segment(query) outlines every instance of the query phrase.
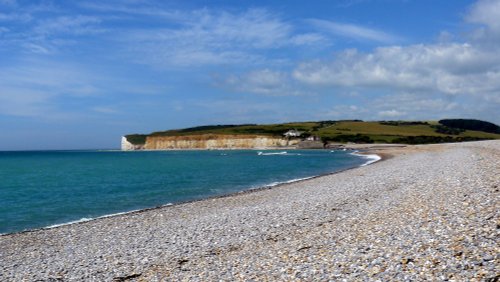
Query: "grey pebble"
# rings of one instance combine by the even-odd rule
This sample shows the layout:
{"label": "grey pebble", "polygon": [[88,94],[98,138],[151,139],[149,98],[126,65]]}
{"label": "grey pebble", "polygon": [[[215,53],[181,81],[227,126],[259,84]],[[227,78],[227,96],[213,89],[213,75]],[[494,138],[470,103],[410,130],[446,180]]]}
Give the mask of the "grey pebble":
{"label": "grey pebble", "polygon": [[500,140],[454,144],[411,146],[393,153],[394,157],[371,165],[308,180],[253,192],[164,207],[54,228],[0,236],[0,281],[6,281],[235,281],[436,281],[487,281],[498,277],[500,270],[497,262],[500,249],[498,242],[500,219],[498,187],[500,183]]}

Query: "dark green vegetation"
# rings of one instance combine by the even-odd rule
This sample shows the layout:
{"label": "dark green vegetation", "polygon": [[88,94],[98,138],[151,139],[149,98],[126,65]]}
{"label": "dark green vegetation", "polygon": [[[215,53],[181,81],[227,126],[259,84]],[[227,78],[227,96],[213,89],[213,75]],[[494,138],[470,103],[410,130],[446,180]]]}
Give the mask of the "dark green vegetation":
{"label": "dark green vegetation", "polygon": [[467,130],[473,130],[486,132],[491,133],[500,134],[500,128],[499,126],[489,122],[479,120],[469,119],[444,119],[439,121],[439,123],[445,126],[453,128],[457,128]]}
{"label": "dark green vegetation", "polygon": [[149,135],[135,134],[125,136],[132,144],[144,144],[146,136],[180,136],[205,134],[234,135],[263,135],[281,137],[289,130],[294,129],[302,132],[301,137],[318,136],[324,143],[331,142],[344,143],[348,142],[359,143],[395,143],[418,144],[471,141],[494,139],[500,139],[500,131],[497,125],[487,122],[477,120],[455,119],[448,119],[437,121],[374,121],[366,122],[359,120],[350,120],[307,122],[259,125],[255,124],[233,125],[220,125],[202,126],[183,129],[155,132]]}
{"label": "dark green vegetation", "polygon": [[145,144],[146,143],[146,139],[147,135],[141,134],[129,134],[131,135],[126,135],[127,141],[135,145]]}
{"label": "dark green vegetation", "polygon": [[[256,126],[256,124],[245,124],[243,125],[223,125],[205,126],[201,126],[183,129],[178,130],[178,132],[183,133],[200,132],[214,130],[222,129],[239,127],[244,126]],[[164,133],[162,132],[152,133],[161,135]]]}
{"label": "dark green vegetation", "polygon": [[408,125],[429,125],[429,123],[428,122],[416,121],[380,121],[380,124],[385,125],[401,126]]}
{"label": "dark green vegetation", "polygon": [[458,135],[463,132],[465,131],[465,129],[459,128],[450,127],[442,125],[431,125],[431,127],[435,129],[436,132],[449,135]]}
{"label": "dark green vegetation", "polygon": [[183,129],[173,130],[154,132],[149,135],[151,136],[179,136],[188,135],[211,134],[244,134],[257,135],[282,136],[287,130],[294,129],[304,132],[310,131],[311,128],[317,123],[303,122],[301,123],[292,123],[282,124],[262,125],[251,124],[235,125],[218,125],[202,126]]}

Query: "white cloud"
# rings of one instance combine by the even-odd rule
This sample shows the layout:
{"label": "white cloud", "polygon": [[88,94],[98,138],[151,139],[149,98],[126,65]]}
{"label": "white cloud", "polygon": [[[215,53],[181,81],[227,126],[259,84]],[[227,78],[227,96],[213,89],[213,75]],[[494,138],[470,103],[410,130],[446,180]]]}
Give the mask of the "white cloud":
{"label": "white cloud", "polygon": [[247,44],[256,48],[274,48],[280,46],[284,40],[286,41],[291,31],[291,26],[280,20],[275,16],[264,10],[255,9],[251,9],[242,14],[231,14],[224,12],[220,14],[214,14],[204,11],[197,11],[194,16],[198,16],[202,20],[191,23],[192,27],[191,30],[207,30],[210,38],[209,41],[226,40]]}
{"label": "white cloud", "polygon": [[397,36],[375,29],[353,24],[344,23],[340,23],[336,22],[317,19],[308,20],[311,24],[324,31],[332,34],[355,39],[358,40],[373,41],[383,43],[390,43],[395,42],[400,40]]}
{"label": "white cloud", "polygon": [[[370,102],[370,105],[373,110],[378,112],[378,116],[382,118],[396,118],[401,119],[420,120],[439,119],[448,117],[461,116],[472,111],[467,110],[467,105],[462,103],[461,100],[453,96],[443,96],[431,93],[415,93],[403,92],[401,93],[395,93],[381,96]],[[480,112],[475,112],[476,116],[480,116]],[[478,108],[480,103],[475,103]],[[487,117],[489,113],[485,113]],[[491,120],[491,117],[487,118]]]}
{"label": "white cloud", "polygon": [[152,17],[161,18],[167,20],[181,20],[185,18],[182,12],[174,10],[169,10],[163,9],[157,6],[153,7],[148,6],[148,3],[143,1],[137,1],[137,4],[133,1],[127,1],[115,3],[110,4],[108,0],[104,5],[103,1],[93,2],[82,1],[77,4],[83,8],[105,13],[118,15],[123,14],[127,16],[134,15]]}
{"label": "white cloud", "polygon": [[50,54],[51,52],[50,48],[47,46],[42,46],[38,44],[32,43],[24,43],[22,46],[27,50],[32,53],[43,54]]}
{"label": "white cloud", "polygon": [[[38,16],[38,13],[57,13],[60,11],[50,10],[52,7],[38,6],[24,7],[30,13],[18,14],[14,13],[10,14],[4,14],[0,13],[0,22],[7,21],[7,27],[0,26],[0,36],[4,33],[9,35],[2,38],[0,45],[6,46],[14,52],[21,51],[37,54],[55,54],[61,47],[78,44],[78,42],[72,39],[82,35],[93,35],[101,33],[106,31],[100,26],[101,21],[98,17],[84,16],[79,15],[73,16],[62,16],[43,18]],[[17,25],[12,21],[23,22]]]}
{"label": "white cloud", "polygon": [[[112,13],[124,13],[133,16],[143,16],[156,17],[163,20],[163,25],[156,29],[148,27],[148,29],[132,30],[133,33],[142,33],[142,37],[136,34],[138,39],[155,40],[151,35],[159,36],[161,40],[175,39],[183,41],[187,40],[194,44],[200,44],[211,47],[223,47],[237,43],[246,48],[250,47],[257,48],[275,48],[286,43],[291,32],[292,26],[282,20],[276,15],[271,13],[264,9],[250,9],[237,13],[231,13],[224,11],[218,11],[205,8],[197,10],[187,11],[172,10],[148,5],[111,5],[88,3],[81,5],[90,9]],[[176,28],[164,28],[170,24],[178,25]]]}
{"label": "white cloud", "polygon": [[465,16],[465,20],[470,23],[476,24],[476,28],[471,31],[468,35],[470,40],[480,43],[484,48],[488,48],[493,51],[497,51],[500,43],[500,20],[500,0],[480,0],[471,6],[469,13]]}
{"label": "white cloud", "polygon": [[391,111],[397,108],[403,113],[406,112],[423,112],[434,113],[451,111],[456,109],[458,105],[453,97],[449,97],[446,99],[431,94],[421,93],[394,93],[396,94],[387,95],[377,98],[373,103],[374,107],[380,108],[391,109]]}
{"label": "white cloud", "polygon": [[348,50],[337,54],[333,60],[328,62],[313,61],[299,65],[292,74],[296,79],[307,84],[316,85],[355,87],[375,87],[413,91],[418,90],[436,91],[447,94],[478,94],[486,92],[500,91],[500,70],[498,66],[500,62],[500,54],[487,52],[469,44],[450,43],[450,44],[397,46],[378,48],[371,53],[361,53],[355,50]]}
{"label": "white cloud", "polygon": [[[34,12],[28,9],[0,13],[0,33],[2,49],[21,47],[37,56],[41,54],[59,54],[65,51],[94,56],[127,66],[131,61],[162,69],[182,67],[181,79],[191,79],[190,71],[198,79],[216,66],[221,73],[234,73],[217,80],[216,86],[237,93],[252,93],[270,96],[299,95],[319,92],[325,96],[315,95],[316,100],[339,98],[347,105],[324,106],[333,110],[327,114],[341,118],[358,118],[362,116],[396,117],[437,116],[465,110],[466,103],[472,100],[492,115],[494,106],[500,107],[500,56],[498,49],[500,34],[500,1],[481,0],[472,5],[464,20],[473,24],[473,31],[465,37],[444,31],[438,36],[438,43],[406,45],[390,45],[403,41],[398,36],[372,26],[316,19],[294,21],[266,9],[256,9],[223,11],[208,8],[190,11],[171,10],[168,5],[156,2],[127,0],[101,4],[97,0],[79,4],[83,15],[75,15],[64,9],[65,5],[40,7],[52,12]],[[54,63],[30,69],[0,67],[0,95],[3,112],[14,112],[23,105],[50,105],[55,98],[63,95],[76,96],[94,95],[101,91],[94,83],[96,78],[80,77],[80,72]],[[293,59],[310,58],[319,52],[313,48],[331,47],[337,36],[384,46],[368,51],[348,50],[339,51],[331,58],[305,61],[294,66]],[[63,48],[81,43],[96,42],[92,48]],[[110,112],[108,107],[84,107],[99,112]],[[109,37],[96,35],[105,31],[111,31]],[[8,21],[25,21],[21,26]],[[162,93],[162,89],[152,89],[153,93]],[[104,54],[94,53],[98,47]],[[276,100],[280,97],[265,97]],[[56,56],[46,57],[55,60]]]}
{"label": "white cloud", "polygon": [[442,30],[437,37],[437,41],[440,43],[448,43],[452,42],[455,38],[455,35],[445,30]]}
{"label": "white cloud", "polygon": [[469,12],[466,17],[466,20],[472,23],[482,24],[487,26],[491,30],[495,32],[500,32],[500,0],[480,0],[475,3],[471,8]]}
{"label": "white cloud", "polygon": [[[359,99],[356,104],[346,105],[342,104],[334,106],[331,110],[320,114],[316,119],[320,119],[322,115],[335,119],[355,119],[378,120],[392,119],[413,120],[427,120],[458,116],[483,117],[487,120],[491,120],[488,112],[480,113],[486,108],[481,106],[481,110],[472,109],[471,110],[457,102],[457,100],[450,96],[448,99],[431,94],[425,93],[394,93],[383,95],[370,99]],[[481,105],[475,104],[479,107]]]}
{"label": "white cloud", "polygon": [[[368,52],[361,52],[355,49],[338,52],[334,57],[327,60],[313,60],[299,64],[292,72],[292,77],[305,85],[322,88],[324,92],[330,90],[359,92],[360,96],[355,98],[357,102],[371,108],[379,117],[417,119],[440,118],[454,116],[481,117],[495,122],[499,122],[498,109],[500,105],[500,53],[498,53],[498,44],[500,36],[500,1],[482,0],[474,4],[465,18],[469,23],[480,24],[465,34],[466,42],[457,42],[457,36],[443,30],[437,43],[380,47]],[[338,116],[342,113],[352,117],[352,110],[360,115],[370,115],[339,105],[333,112]],[[341,32],[341,26],[321,23]],[[363,100],[365,93],[371,93],[370,100]]]}
{"label": "white cloud", "polygon": [[159,66],[195,66],[244,63],[251,64],[262,60],[258,54],[260,50],[279,48],[290,41],[291,26],[264,10],[254,9],[239,13],[216,12],[205,9],[176,15],[178,16],[173,23],[181,26],[174,28],[167,27],[129,30],[119,38],[132,51],[131,56],[138,58],[143,62]]}

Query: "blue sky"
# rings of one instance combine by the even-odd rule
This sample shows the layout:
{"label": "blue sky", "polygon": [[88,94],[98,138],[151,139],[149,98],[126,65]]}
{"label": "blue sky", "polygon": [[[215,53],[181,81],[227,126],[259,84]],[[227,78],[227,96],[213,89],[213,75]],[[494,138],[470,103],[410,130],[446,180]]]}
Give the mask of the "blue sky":
{"label": "blue sky", "polygon": [[246,1],[165,1],[133,0],[99,1],[44,1],[0,0],[0,150],[119,148],[120,135],[211,124],[264,123],[316,120],[356,119],[371,120],[423,120],[458,117],[484,119],[499,124],[500,118],[500,0],[428,0]]}

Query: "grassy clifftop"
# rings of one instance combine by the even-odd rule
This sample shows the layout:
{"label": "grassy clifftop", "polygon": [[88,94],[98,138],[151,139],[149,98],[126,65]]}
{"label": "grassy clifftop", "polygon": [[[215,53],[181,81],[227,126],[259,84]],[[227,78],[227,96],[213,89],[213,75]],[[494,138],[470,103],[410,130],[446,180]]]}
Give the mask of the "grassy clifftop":
{"label": "grassy clifftop", "polygon": [[294,129],[302,133],[301,138],[305,138],[309,136],[317,136],[324,142],[386,143],[398,143],[417,144],[451,142],[494,139],[500,139],[500,127],[492,123],[475,120],[448,120],[437,121],[372,121],[366,122],[357,120],[305,122],[259,125],[255,124],[202,126],[182,129],[155,132],[146,135],[140,134],[133,134],[125,136],[133,144],[144,144],[147,137],[164,136],[180,136],[209,134],[232,135],[236,134],[277,136],[281,136],[289,130]]}

